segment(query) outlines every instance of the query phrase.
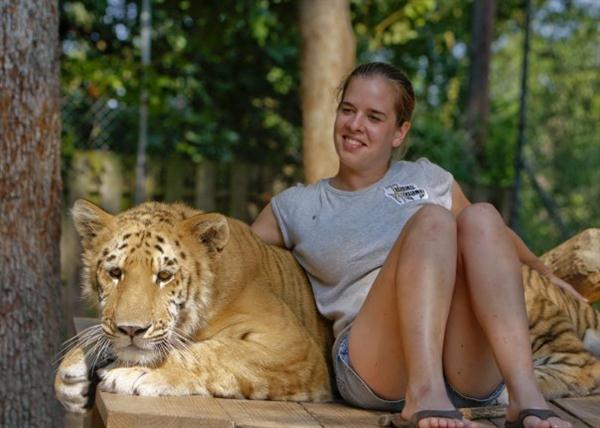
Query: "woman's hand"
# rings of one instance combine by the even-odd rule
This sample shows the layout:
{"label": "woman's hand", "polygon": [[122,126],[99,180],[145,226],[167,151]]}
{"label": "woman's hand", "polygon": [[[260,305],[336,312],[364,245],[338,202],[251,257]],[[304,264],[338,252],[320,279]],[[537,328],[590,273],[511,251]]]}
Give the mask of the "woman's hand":
{"label": "woman's hand", "polygon": [[583,296],[570,284],[557,276],[552,272],[551,272],[549,268],[546,268],[546,272],[540,272],[540,274],[546,278],[552,283],[557,286],[569,293],[574,297],[579,300],[585,303],[590,303],[588,299]]}
{"label": "woman's hand", "polygon": [[547,279],[553,284],[564,290],[580,301],[589,304],[589,300],[581,295],[574,287],[562,279],[555,275],[553,271],[529,249],[526,245],[516,233],[507,227],[507,230],[515,246],[519,258],[522,262],[538,272],[541,275]]}

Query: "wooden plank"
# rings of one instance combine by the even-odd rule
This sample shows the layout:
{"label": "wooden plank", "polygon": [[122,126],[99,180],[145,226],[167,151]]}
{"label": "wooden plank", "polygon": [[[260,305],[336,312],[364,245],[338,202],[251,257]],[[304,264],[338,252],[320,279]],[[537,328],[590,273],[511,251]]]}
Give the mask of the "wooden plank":
{"label": "wooden plank", "polygon": [[[340,403],[301,403],[219,399],[193,396],[189,397],[153,397],[123,396],[99,392],[96,398],[96,408],[84,415],[67,414],[65,418],[65,426],[70,427],[98,428],[105,426],[109,428],[149,427],[165,428],[176,427],[181,428],[202,426],[211,427],[243,427],[247,428],[270,427],[322,427],[326,428],[343,427],[377,427],[379,416],[385,413],[353,408]],[[560,417],[572,423],[574,428],[600,427],[600,396],[579,398],[567,398],[554,400],[551,406]],[[77,333],[99,322],[99,319],[89,318],[74,318]],[[504,418],[488,419],[493,415],[486,415],[484,420],[477,420],[481,425],[504,427]]]}
{"label": "wooden plank", "polygon": [[462,408],[458,409],[462,414],[464,418],[471,420],[490,420],[496,418],[503,418],[505,414],[506,410],[506,406],[497,405],[492,406],[484,406],[478,407]]}
{"label": "wooden plank", "polygon": [[[577,419],[582,421],[588,426],[593,428],[600,427],[600,396],[589,396],[591,397],[571,398],[564,398],[552,400],[556,410],[557,407],[564,410],[570,414],[576,416]],[[581,427],[586,425],[577,425]]]}
{"label": "wooden plank", "polygon": [[214,398],[193,396],[181,397],[145,397],[113,394],[99,391],[96,397],[96,406],[107,428],[130,428],[134,427],[155,428],[194,428],[199,426],[213,428],[234,428],[234,423]]}
{"label": "wooden plank", "polygon": [[576,416],[569,413],[558,406],[551,402],[550,403],[550,407],[558,416],[564,420],[568,421],[572,424],[573,428],[588,428],[588,425]]}
{"label": "wooden plank", "polygon": [[[504,427],[504,419],[502,418],[489,419],[480,417],[476,418],[466,418],[464,419],[468,419],[475,424],[475,427],[480,428],[489,428]],[[379,416],[378,426],[392,426],[392,414],[384,414]],[[460,409],[462,413],[465,409]]]}
{"label": "wooden plank", "polygon": [[[493,420],[484,419],[481,419],[474,421],[477,425],[479,427],[492,428],[496,428],[497,426],[493,421]],[[503,427],[504,427],[504,425],[500,425]]]}
{"label": "wooden plank", "polygon": [[506,410],[506,406],[497,405],[493,406],[489,406],[465,408],[458,409],[463,415],[463,417],[474,422],[479,426],[484,427],[490,427],[494,428],[499,427],[504,427],[504,415]]}
{"label": "wooden plank", "polygon": [[327,428],[340,428],[344,427],[351,428],[357,428],[378,427],[378,418],[386,412],[369,411],[351,407],[341,403],[302,403],[302,406],[316,419],[320,422],[322,427]]}
{"label": "wooden plank", "polygon": [[235,423],[235,428],[263,428],[270,427],[275,428],[288,427],[301,428],[299,427],[313,428],[322,427],[300,404],[294,402],[274,401],[247,400],[225,399],[218,399],[217,401],[228,414]]}
{"label": "wooden plank", "polygon": [[[573,428],[590,428],[586,424],[576,417],[566,412],[562,409],[556,406],[552,403],[550,403],[551,409],[560,417],[564,420],[568,421],[572,424]],[[493,425],[500,428],[504,428],[505,418],[495,418],[490,420]]]}
{"label": "wooden plank", "polygon": [[493,426],[500,428],[504,428],[505,420],[504,418],[492,418],[494,419],[490,419],[489,421],[492,425]]}
{"label": "wooden plank", "polygon": [[104,424],[95,406],[93,409],[83,414],[67,412],[65,413],[64,422],[64,428],[104,428]]}

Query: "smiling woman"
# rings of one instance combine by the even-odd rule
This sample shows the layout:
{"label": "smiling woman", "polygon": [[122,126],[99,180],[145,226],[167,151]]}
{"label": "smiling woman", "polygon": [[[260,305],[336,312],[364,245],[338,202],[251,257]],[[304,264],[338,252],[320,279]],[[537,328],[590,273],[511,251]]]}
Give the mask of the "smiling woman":
{"label": "smiling woman", "polygon": [[508,426],[547,426],[546,418],[559,428],[571,426],[549,411],[534,377],[520,266],[522,261],[550,278],[556,284],[574,293],[573,288],[556,278],[513,232],[506,228],[498,212],[489,204],[470,204],[451,173],[423,158],[415,162],[391,162],[392,152],[403,145],[411,126],[414,97],[412,85],[400,70],[386,63],[369,63],[358,66],[343,83],[333,131],[333,142],[340,162],[337,174],[313,185],[292,187],[274,197],[252,225],[256,233],[268,242],[290,248],[310,278],[320,312],[332,321],[336,338],[332,351],[337,386],[343,399],[356,407],[399,412],[400,427],[474,426],[466,420],[455,409],[495,404],[507,386],[510,398],[507,412]]}
{"label": "smiling woman", "polygon": [[355,185],[351,179],[347,184],[343,178],[349,171],[361,171],[362,176],[371,176],[376,181],[387,170],[392,151],[401,147],[411,126],[410,121],[403,120],[399,127],[396,122],[398,116],[395,111],[395,98],[389,94],[402,91],[396,85],[384,77],[364,78],[351,79],[344,90],[345,95],[340,103],[334,126],[334,139],[336,151],[340,160],[340,170],[337,176],[332,179],[332,184],[340,189],[353,190],[369,184],[368,182]]}

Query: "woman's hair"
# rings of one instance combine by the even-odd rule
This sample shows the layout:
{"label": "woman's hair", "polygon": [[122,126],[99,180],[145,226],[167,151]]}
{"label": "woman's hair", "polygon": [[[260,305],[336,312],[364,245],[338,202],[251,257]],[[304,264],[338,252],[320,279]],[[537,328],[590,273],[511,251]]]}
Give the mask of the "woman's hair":
{"label": "woman's hair", "polygon": [[338,93],[340,102],[342,101],[349,83],[355,78],[360,77],[367,77],[380,76],[385,78],[397,88],[397,94],[395,104],[396,120],[398,127],[405,122],[410,122],[415,103],[415,97],[413,88],[411,82],[401,70],[389,64],[380,62],[372,62],[359,65],[346,77],[340,86]]}

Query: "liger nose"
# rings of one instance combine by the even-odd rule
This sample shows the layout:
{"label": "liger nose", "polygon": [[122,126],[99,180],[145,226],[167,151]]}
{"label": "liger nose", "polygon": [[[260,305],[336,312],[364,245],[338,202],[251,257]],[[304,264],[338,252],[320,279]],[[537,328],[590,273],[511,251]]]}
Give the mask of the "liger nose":
{"label": "liger nose", "polygon": [[117,327],[119,331],[133,338],[135,336],[136,336],[140,335],[144,333],[149,329],[150,325],[144,327],[128,325],[119,325]]}

